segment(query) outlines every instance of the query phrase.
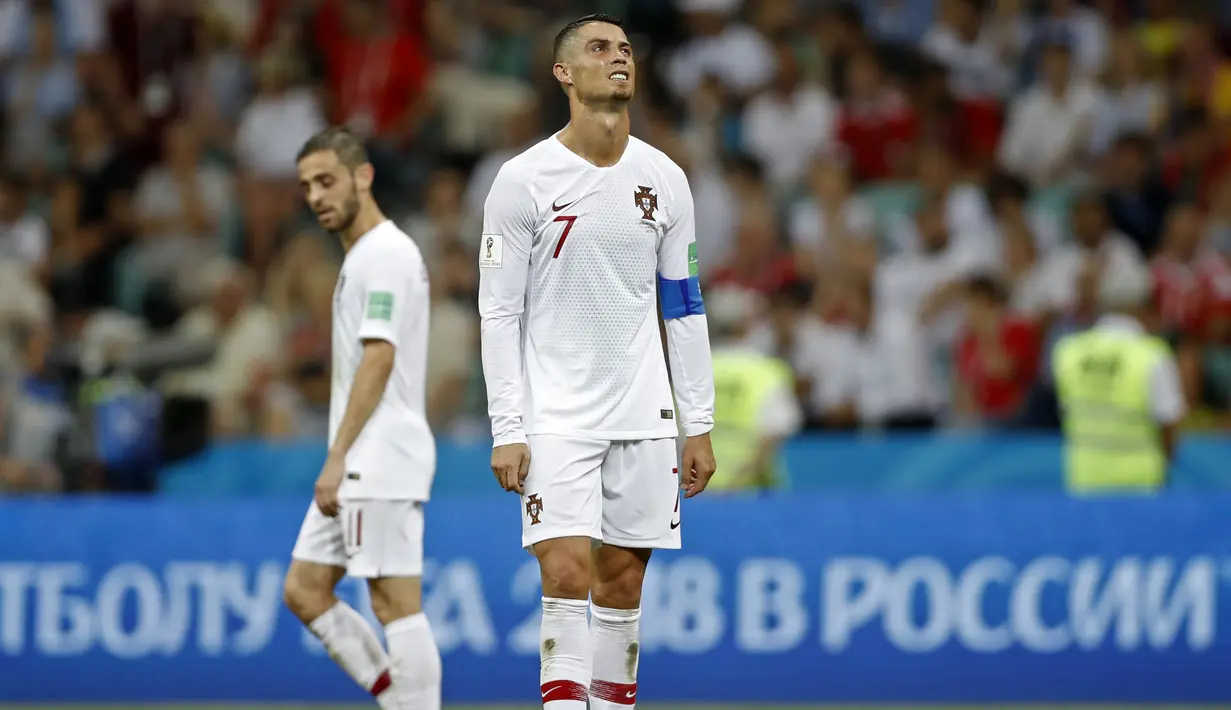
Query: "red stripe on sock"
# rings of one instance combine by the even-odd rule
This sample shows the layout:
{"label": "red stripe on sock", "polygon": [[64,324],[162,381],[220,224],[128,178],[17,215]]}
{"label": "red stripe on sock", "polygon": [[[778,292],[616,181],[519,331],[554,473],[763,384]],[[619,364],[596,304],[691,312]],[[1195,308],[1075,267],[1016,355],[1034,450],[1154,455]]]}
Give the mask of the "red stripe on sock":
{"label": "red stripe on sock", "polygon": [[623,684],[597,680],[593,680],[589,691],[593,697],[617,705],[633,706],[636,702],[637,688],[637,683]]}
{"label": "red stripe on sock", "polygon": [[588,701],[588,692],[584,685],[573,681],[565,680],[556,680],[541,684],[542,701],[544,705],[556,701]]}
{"label": "red stripe on sock", "polygon": [[380,695],[390,687],[392,683],[390,673],[387,669],[379,676],[370,688],[370,694],[375,697]]}

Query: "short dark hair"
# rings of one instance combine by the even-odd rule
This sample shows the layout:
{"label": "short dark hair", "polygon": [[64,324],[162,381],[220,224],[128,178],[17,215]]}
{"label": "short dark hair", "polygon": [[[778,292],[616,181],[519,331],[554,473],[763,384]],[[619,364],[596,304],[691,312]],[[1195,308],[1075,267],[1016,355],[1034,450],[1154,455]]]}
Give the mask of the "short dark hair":
{"label": "short dark hair", "polygon": [[333,151],[340,162],[352,171],[369,162],[369,157],[362,140],[349,128],[339,126],[326,129],[312,136],[300,150],[296,158],[297,163],[309,156],[320,152]]}
{"label": "short dark hair", "polygon": [[966,282],[966,291],[969,296],[1000,305],[1008,303],[1009,297],[1008,291],[1002,279],[990,273],[981,273],[971,276]]}
{"label": "short dark hair", "polygon": [[1022,180],[1016,176],[1008,173],[1000,172],[995,174],[989,179],[986,191],[988,201],[994,205],[1004,199],[1011,199],[1024,203],[1030,199],[1030,187]]}
{"label": "short dark hair", "polygon": [[1042,55],[1053,54],[1060,56],[1064,56],[1066,59],[1071,58],[1073,50],[1070,40],[1065,36],[1057,34],[1045,34],[1040,43],[1040,52]]}
{"label": "short dark hair", "polygon": [[1113,150],[1131,150],[1147,157],[1151,155],[1153,151],[1155,143],[1149,135],[1139,132],[1126,132],[1117,136],[1113,143]]}
{"label": "short dark hair", "polygon": [[844,0],[831,5],[828,9],[829,17],[850,29],[862,32],[865,28],[865,20],[863,11],[860,6],[852,2]]}
{"label": "short dark hair", "polygon": [[610,24],[623,29],[624,25],[621,19],[613,15],[602,13],[593,13],[579,18],[568,23],[556,35],[553,46],[553,53],[554,61],[559,61],[562,48],[576,33],[583,26],[594,23]]}

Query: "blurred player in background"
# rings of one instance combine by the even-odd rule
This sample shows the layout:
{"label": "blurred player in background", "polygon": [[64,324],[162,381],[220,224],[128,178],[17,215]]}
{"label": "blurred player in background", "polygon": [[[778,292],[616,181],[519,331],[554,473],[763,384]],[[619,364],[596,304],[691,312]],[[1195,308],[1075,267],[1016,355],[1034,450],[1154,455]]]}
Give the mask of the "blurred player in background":
{"label": "blurred player in background", "polygon": [[[482,350],[494,439],[492,469],[503,488],[522,495],[523,543],[539,559],[544,597],[541,633],[541,692],[544,709],[567,710],[632,708],[636,700],[641,588],[651,550],[680,548],[679,496],[703,492],[716,467],[710,441],[714,396],[707,326],[698,283],[692,195],[683,171],[661,152],[630,135],[627,105],[634,93],[635,71],[632,49],[617,18],[593,14],[567,25],[556,38],[554,74],[570,98],[571,121],[563,130],[504,164],[486,202],[480,251]],[[660,334],[658,302],[666,327],[675,398],[686,439],[677,477],[676,414]]]}
{"label": "blurred player in background", "polygon": [[[346,254],[334,293],[332,328],[333,381],[330,404],[329,451],[292,555],[285,587],[286,604],[325,645],[332,658],[385,708],[404,710],[440,709],[441,658],[427,619],[421,610],[423,503],[428,499],[435,468],[435,444],[425,417],[425,378],[430,292],[425,264],[416,244],[384,216],[371,194],[374,172],[361,142],[346,129],[333,128],[310,139],[298,155],[300,186],[322,226],[340,236]],[[335,586],[345,574],[367,579],[374,613],[383,625],[388,652],[359,612],[334,597]]]}

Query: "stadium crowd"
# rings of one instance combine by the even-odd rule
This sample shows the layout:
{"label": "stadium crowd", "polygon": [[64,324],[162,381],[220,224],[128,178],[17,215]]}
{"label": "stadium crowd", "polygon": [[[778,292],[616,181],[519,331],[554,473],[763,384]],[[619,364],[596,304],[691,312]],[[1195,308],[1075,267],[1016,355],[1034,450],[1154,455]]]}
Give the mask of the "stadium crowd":
{"label": "stadium crowd", "polygon": [[639,85],[632,130],[685,167],[695,196],[701,269],[712,321],[792,365],[809,428],[1055,427],[1047,358],[1049,343],[1096,318],[1100,285],[1148,268],[1155,284],[1154,326],[1175,345],[1195,427],[1231,427],[1231,24],[1221,4],[1170,0],[865,0],[852,4],[819,0],[102,0],[4,0],[0,2],[4,170],[0,182],[0,490],[152,488],[157,456],[181,457],[223,438],[324,437],[329,393],[329,314],[341,253],[301,204],[294,157],[305,138],[330,123],[345,123],[368,137],[381,205],[419,244],[429,260],[433,292],[428,414],[439,435],[482,438],[487,427],[478,351],[476,251],[485,194],[502,162],[565,124],[568,105],[549,72],[551,39],[562,20],[598,10],[622,15],[637,52]]}

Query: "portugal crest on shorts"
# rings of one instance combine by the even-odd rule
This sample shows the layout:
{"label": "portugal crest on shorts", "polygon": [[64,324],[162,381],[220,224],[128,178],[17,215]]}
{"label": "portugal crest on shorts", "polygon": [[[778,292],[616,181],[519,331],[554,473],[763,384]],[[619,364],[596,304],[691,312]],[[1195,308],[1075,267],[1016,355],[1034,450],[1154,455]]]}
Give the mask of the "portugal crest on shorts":
{"label": "portugal crest on shorts", "polygon": [[635,204],[642,210],[644,220],[655,221],[655,212],[658,206],[657,198],[653,191],[653,187],[643,186],[638,186],[638,191],[634,194]]}
{"label": "portugal crest on shorts", "polygon": [[541,523],[540,516],[543,510],[543,504],[539,494],[531,494],[527,499],[525,508],[527,513],[531,520],[531,525],[536,525]]}

